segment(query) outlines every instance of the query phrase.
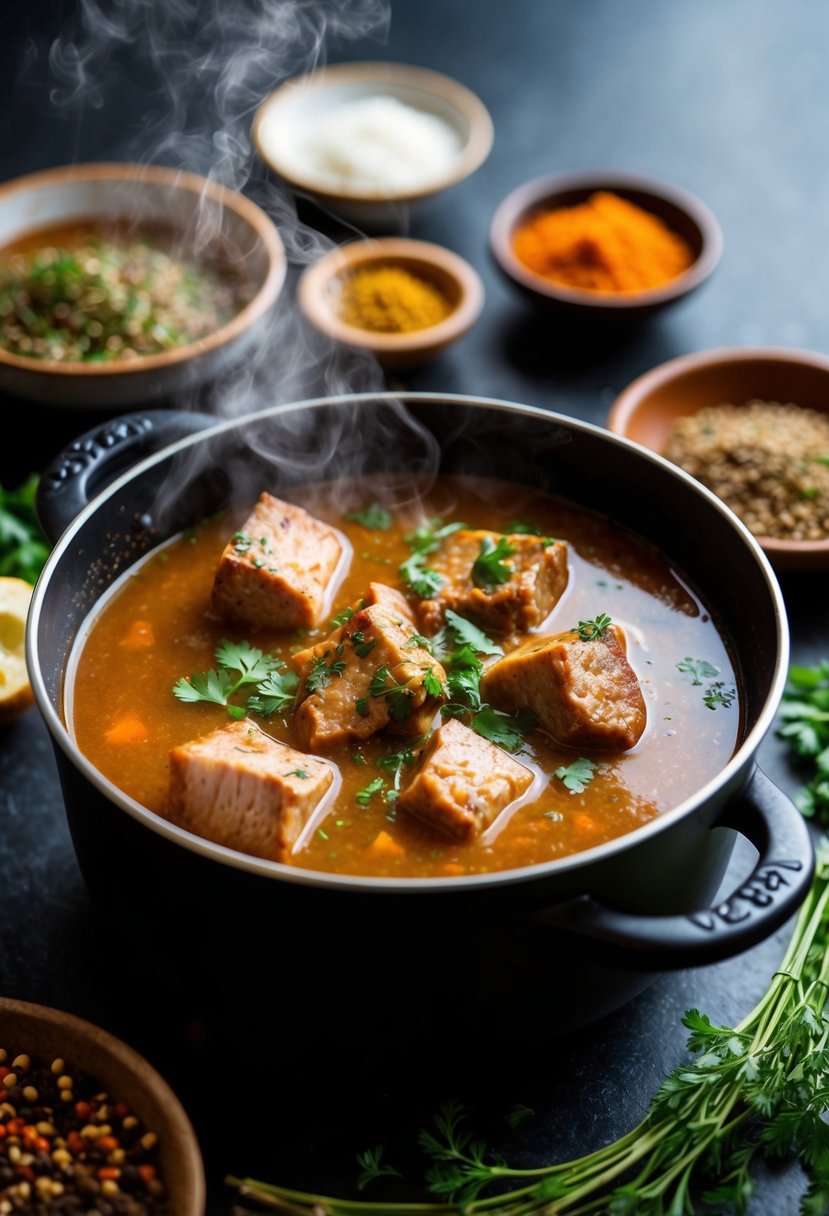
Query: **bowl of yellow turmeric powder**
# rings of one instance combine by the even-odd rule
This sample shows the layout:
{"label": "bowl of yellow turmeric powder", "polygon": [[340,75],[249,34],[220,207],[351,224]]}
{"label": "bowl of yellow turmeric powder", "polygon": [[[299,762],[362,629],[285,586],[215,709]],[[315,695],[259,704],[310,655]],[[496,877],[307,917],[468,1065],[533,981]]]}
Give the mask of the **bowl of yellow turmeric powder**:
{"label": "bowl of yellow turmeric powder", "polygon": [[496,263],[510,281],[534,301],[565,311],[577,319],[617,320],[645,316],[688,295],[708,278],[721,258],[722,234],[716,218],[704,203],[684,189],[647,176],[618,173],[572,172],[539,178],[514,190],[497,208],[490,227],[490,245]]}
{"label": "bowl of yellow turmeric powder", "polygon": [[479,317],[485,294],[479,274],[463,258],[443,247],[423,241],[392,237],[358,240],[336,248],[304,270],[297,287],[297,299],[307,321],[335,341],[373,352],[384,368],[407,368],[430,359],[465,334]]}

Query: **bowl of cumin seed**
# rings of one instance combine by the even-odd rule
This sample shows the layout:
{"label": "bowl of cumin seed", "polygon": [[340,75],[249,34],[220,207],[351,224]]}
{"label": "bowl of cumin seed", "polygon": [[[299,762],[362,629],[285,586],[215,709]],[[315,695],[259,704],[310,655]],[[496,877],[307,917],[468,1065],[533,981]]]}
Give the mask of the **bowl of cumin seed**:
{"label": "bowl of cumin seed", "polygon": [[630,384],[613,403],[607,427],[667,457],[713,490],[751,530],[778,571],[829,569],[829,357],[814,352],[783,348],[722,348],[683,356],[656,367]]}

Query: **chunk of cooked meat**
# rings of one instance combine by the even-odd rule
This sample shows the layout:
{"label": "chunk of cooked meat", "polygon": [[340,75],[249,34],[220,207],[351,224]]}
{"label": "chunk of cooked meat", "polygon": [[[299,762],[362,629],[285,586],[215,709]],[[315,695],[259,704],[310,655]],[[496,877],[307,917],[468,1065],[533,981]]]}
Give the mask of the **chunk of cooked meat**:
{"label": "chunk of cooked meat", "polygon": [[347,542],[336,530],[316,519],[303,509],[263,492],[250,515],[225,548],[216,571],[212,597],[213,608],[224,617],[260,628],[290,629],[316,626],[324,618],[333,590],[331,583]]}
{"label": "chunk of cooked meat", "polygon": [[[435,632],[443,624],[446,610],[450,609],[471,620],[485,630],[502,634],[522,634],[539,625],[548,616],[566,588],[568,576],[566,543],[524,534],[500,534],[482,530],[459,530],[444,542],[439,552],[429,559],[429,566],[441,575],[443,582],[435,596],[419,605],[420,618],[427,633]],[[473,579],[473,565],[481,554],[482,542],[488,541],[495,545],[502,539],[515,551],[503,559],[503,564],[511,570],[509,578],[501,583],[477,585]]]}
{"label": "chunk of cooked meat", "polygon": [[170,779],[167,814],[174,823],[208,840],[255,856],[278,861],[287,860],[294,845],[335,779],[333,765],[272,739],[247,719],[230,723],[201,738],[170,750]]}
{"label": "chunk of cooked meat", "polygon": [[292,657],[300,677],[295,727],[303,745],[314,749],[334,747],[346,741],[364,739],[386,727],[394,734],[413,735],[425,734],[443,700],[446,674],[442,666],[419,643],[411,619],[382,601],[359,611],[327,639]]}
{"label": "chunk of cooked meat", "polygon": [[455,719],[450,719],[436,731],[418,773],[398,798],[397,805],[400,809],[461,840],[470,841],[483,832],[504,808],[522,796],[533,782],[534,774],[507,753]]}
{"label": "chunk of cooked meat", "polygon": [[[362,609],[380,604],[384,606],[395,616],[407,621],[414,626],[415,622],[412,608],[402,593],[398,590],[380,582],[370,582],[364,595],[347,609],[345,623]],[[339,614],[341,620],[346,614]]]}
{"label": "chunk of cooked meat", "polygon": [[595,640],[583,641],[575,629],[527,642],[485,671],[481,684],[482,696],[508,713],[528,708],[538,717],[540,726],[565,745],[623,751],[634,746],[643,733],[646,723],[646,708],[637,678],[626,656],[624,633],[617,625],[611,625]]}

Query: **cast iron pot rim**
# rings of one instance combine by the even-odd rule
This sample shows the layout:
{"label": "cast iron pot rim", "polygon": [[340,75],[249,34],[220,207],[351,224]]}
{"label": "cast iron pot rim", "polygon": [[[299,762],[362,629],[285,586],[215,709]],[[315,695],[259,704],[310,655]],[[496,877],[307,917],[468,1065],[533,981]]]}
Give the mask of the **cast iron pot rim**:
{"label": "cast iron pot rim", "polygon": [[[72,521],[56,544],[35,587],[27,622],[26,658],[37,705],[54,740],[79,772],[112,803],[161,837],[203,857],[254,874],[299,885],[369,894],[457,893],[536,881],[549,875],[577,871],[622,854],[669,829],[703,805],[730,781],[738,781],[772,724],[787,678],[789,646],[788,626],[782,593],[767,559],[749,530],[718,497],[680,468],[645,447],[588,422],[534,406],[465,394],[405,391],[346,394],[283,404],[219,423],[173,442],[130,468],[103,489]],[[659,467],[665,475],[686,483],[737,531],[765,577],[777,625],[777,656],[770,692],[754,726],[723,769],[685,801],[629,833],[575,854],[529,866],[451,878],[384,878],[313,871],[247,855],[185,831],[123,793],[83,755],[51,701],[40,669],[37,635],[42,607],[53,571],[83,525],[129,482],[140,478],[150,468],[199,443],[266,418],[300,409],[358,406],[361,401],[438,404],[446,402],[497,411],[515,412],[594,436],[602,442],[634,452],[639,459]]]}

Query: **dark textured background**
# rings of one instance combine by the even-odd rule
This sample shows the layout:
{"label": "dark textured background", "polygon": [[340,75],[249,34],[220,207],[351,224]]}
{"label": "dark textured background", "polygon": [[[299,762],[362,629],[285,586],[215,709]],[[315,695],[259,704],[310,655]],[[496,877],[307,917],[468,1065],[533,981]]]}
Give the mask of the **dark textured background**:
{"label": "dark textured background", "polygon": [[[482,96],[495,121],[496,145],[483,169],[414,218],[410,233],[448,245],[475,263],[486,281],[487,305],[477,328],[442,358],[405,380],[406,387],[496,396],[553,408],[602,424],[613,398],[633,377],[669,357],[714,345],[774,344],[826,350],[829,273],[829,162],[825,154],[829,107],[825,78],[829,9],[815,0],[701,0],[664,4],[656,0],[514,0],[395,0],[389,39],[339,44],[331,58],[386,58],[429,66],[456,76]],[[304,1060],[262,1089],[243,1040],[214,1057],[198,1026],[156,1000],[151,971],[136,969],[122,934],[103,909],[90,908],[72,853],[47,734],[34,711],[0,733],[0,992],[72,1009],[122,1035],[158,1065],[184,1099],[206,1148],[211,1213],[228,1212],[232,1196],[220,1185],[224,1172],[254,1172],[305,1188],[350,1188],[356,1151],[382,1141],[390,1161],[407,1162],[416,1128],[443,1097],[460,1097],[513,1157],[539,1161],[579,1154],[626,1130],[644,1114],[651,1093],[683,1053],[682,1010],[697,1004],[717,1020],[736,1023],[761,995],[783,950],[786,932],[731,962],[662,978],[638,1000],[603,1023],[550,1046],[545,1009],[527,1009],[525,1035],[541,1043],[532,1075],[480,1059],[479,1081],[452,1095],[439,1078],[426,1078],[415,1093],[389,1073],[382,1083],[361,1084],[361,1061],[352,1059],[352,1086],[333,1085],[328,1064],[351,1050],[338,1036],[337,1006],[366,1001],[366,1020],[402,1016],[364,993],[361,976],[373,968],[369,943],[350,943],[356,957],[353,992],[273,994],[264,977],[279,973],[278,939],[262,955],[262,976],[235,975],[232,959],[217,959],[216,983],[237,989],[240,1006],[273,1022],[274,1060],[285,1055],[285,1029],[309,1001],[331,1006],[331,1033]],[[516,184],[548,171],[599,166],[647,172],[675,181],[702,196],[721,220],[725,238],[724,260],[709,285],[678,307],[626,334],[573,334],[548,316],[537,316],[495,275],[486,248],[488,221],[499,199]],[[148,112],[159,113],[153,68],[129,45],[113,58],[99,107],[55,108],[46,51],[74,6],[32,0],[5,8],[0,103],[0,178],[74,160],[119,159],[140,147]],[[44,465],[64,442],[102,417],[4,401],[0,478],[6,483]],[[784,582],[796,661],[813,661],[826,651],[826,576],[789,576]],[[804,1180],[796,1168],[784,1167],[761,1177],[751,1210],[758,1216],[794,1214]],[[788,791],[798,784],[773,737],[761,750],[762,766]],[[537,1112],[510,1141],[505,1136],[503,1114],[517,1101]],[[256,1096],[245,1123],[227,1114],[248,1091]],[[199,113],[198,81],[184,101]],[[451,1019],[451,993],[440,1016]]]}

